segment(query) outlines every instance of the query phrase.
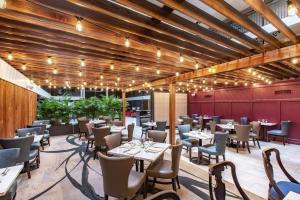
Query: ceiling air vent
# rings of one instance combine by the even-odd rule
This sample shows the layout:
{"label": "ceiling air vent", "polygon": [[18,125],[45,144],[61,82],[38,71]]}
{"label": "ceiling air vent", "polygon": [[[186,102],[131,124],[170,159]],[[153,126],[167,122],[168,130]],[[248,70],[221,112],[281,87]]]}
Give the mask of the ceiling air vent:
{"label": "ceiling air vent", "polygon": [[292,90],[278,90],[274,91],[275,96],[276,95],[287,94],[291,94],[292,92]]}

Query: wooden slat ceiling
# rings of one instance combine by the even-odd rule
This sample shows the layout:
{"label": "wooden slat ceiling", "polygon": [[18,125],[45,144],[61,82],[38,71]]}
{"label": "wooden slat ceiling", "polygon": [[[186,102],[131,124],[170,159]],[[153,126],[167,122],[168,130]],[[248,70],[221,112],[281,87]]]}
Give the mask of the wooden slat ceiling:
{"label": "wooden slat ceiling", "polygon": [[[153,81],[175,76],[176,72],[182,74],[193,71],[197,65],[200,69],[280,48],[289,45],[280,41],[257,25],[233,6],[222,0],[218,1],[204,0],[198,1],[208,6],[227,18],[226,22],[211,15],[188,1],[180,0],[157,0],[147,1],[124,0],[7,0],[7,8],[0,11],[0,56],[10,64],[40,85],[65,86],[67,81],[73,88],[84,84],[88,87],[104,87],[125,88],[144,85]],[[300,68],[297,63],[288,60],[254,66],[251,73],[244,69],[220,73],[192,80],[177,83],[179,87],[185,85],[185,90],[196,88],[212,88],[244,84],[262,83],[299,77]],[[248,5],[267,19],[294,44],[298,44],[298,38],[273,12],[262,0],[244,0]],[[265,42],[262,44],[229,25],[228,20],[238,24]],[[82,19],[83,32],[79,32],[75,28],[78,18]],[[52,65],[46,64],[49,55],[53,61]],[[7,58],[9,52],[12,52],[13,60]],[[129,47],[124,46],[126,38],[130,43]],[[157,57],[158,48],[161,53],[161,57]],[[79,66],[84,59],[85,67]],[[196,24],[186,18],[195,19]],[[26,63],[26,70],[21,67]],[[185,59],[180,63],[180,57]],[[113,71],[111,65],[115,66]]]}

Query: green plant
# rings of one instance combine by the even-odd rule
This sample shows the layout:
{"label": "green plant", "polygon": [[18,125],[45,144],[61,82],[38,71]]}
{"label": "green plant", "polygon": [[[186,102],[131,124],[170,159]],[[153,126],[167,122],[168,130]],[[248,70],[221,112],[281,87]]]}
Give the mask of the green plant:
{"label": "green plant", "polygon": [[98,117],[104,113],[103,111],[103,107],[101,101],[96,97],[92,97],[88,99],[81,99],[75,102],[74,105],[74,114],[78,117],[86,117],[92,119],[94,119]]}
{"label": "green plant", "polygon": [[104,97],[100,100],[102,101],[103,108],[105,115],[110,116],[113,120],[117,114],[120,120],[122,116],[122,100],[113,96],[106,96],[108,97]]}

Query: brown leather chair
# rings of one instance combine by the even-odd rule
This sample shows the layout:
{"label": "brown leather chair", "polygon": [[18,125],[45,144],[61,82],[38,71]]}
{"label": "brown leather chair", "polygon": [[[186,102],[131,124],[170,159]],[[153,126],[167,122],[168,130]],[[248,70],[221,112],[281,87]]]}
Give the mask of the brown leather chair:
{"label": "brown leather chair", "polygon": [[86,124],[89,123],[89,120],[85,118],[78,118],[77,121],[78,121],[79,131],[79,139],[81,139],[82,135],[83,135],[87,134],[88,130],[87,129]]}
{"label": "brown leather chair", "polygon": [[[176,192],[176,181],[179,189],[180,187],[178,176],[180,159],[181,154],[182,150],[182,142],[179,140],[177,140],[175,145],[172,146],[172,150],[171,154],[172,160],[160,160],[151,164],[148,168],[146,172],[148,181],[148,177],[153,177],[153,188],[155,185],[155,183],[166,184],[172,184],[174,192],[175,190]],[[157,178],[162,179],[170,179],[173,181],[169,182],[160,182],[156,180]]]}
{"label": "brown leather chair", "polygon": [[94,124],[92,123],[87,123],[86,126],[87,130],[88,130],[86,138],[87,140],[86,153],[88,150],[90,144],[91,149],[92,147],[95,139],[94,136],[93,131],[92,129],[94,128]]}
{"label": "brown leather chair", "polygon": [[106,136],[110,134],[110,127],[102,127],[98,128],[92,128],[92,130],[94,134],[95,139],[94,142],[95,146],[95,150],[94,159],[96,158],[97,152],[102,150],[106,150],[106,144],[104,138]]}
{"label": "brown leather chair", "polygon": [[132,141],[133,137],[134,127],[134,123],[130,124],[127,126],[127,129],[128,135],[123,135],[122,137],[122,141],[127,142]]}
{"label": "brown leather chair", "polygon": [[153,140],[153,142],[165,143],[166,137],[167,137],[167,133],[164,131],[153,130],[149,130],[148,133],[148,138],[154,139]]}
{"label": "brown leather chair", "polygon": [[236,150],[238,154],[238,151],[240,146],[240,142],[246,143],[249,154],[250,152],[251,154],[249,144],[249,136],[251,128],[251,125],[235,125],[234,128],[236,132],[236,134],[230,134],[229,137],[231,140],[235,140],[237,143]]}
{"label": "brown leather chair", "polygon": [[123,126],[123,122],[118,120],[114,121],[113,120],[113,125],[116,126]]}
{"label": "brown leather chair", "polygon": [[109,150],[110,150],[117,147],[121,145],[121,133],[113,133],[115,134],[111,134],[104,137],[105,143],[108,151]]}
{"label": "brown leather chair", "polygon": [[183,124],[189,124],[192,129],[193,126],[193,119],[189,117],[184,117],[183,120]]}
{"label": "brown leather chair", "polygon": [[116,198],[131,199],[136,196],[143,191],[144,198],[146,198],[146,174],[132,170],[133,165],[134,163],[134,159],[129,157],[110,157],[106,156],[101,153],[97,153],[99,158],[102,171],[103,179],[103,183],[105,198],[107,200],[109,195]]}
{"label": "brown leather chair", "polygon": [[255,141],[257,142],[259,149],[261,149],[259,141],[260,129],[261,127],[260,122],[254,121],[252,122],[250,122],[251,128],[252,126],[252,131],[250,132],[249,137],[252,138],[254,145],[254,146],[256,145]]}

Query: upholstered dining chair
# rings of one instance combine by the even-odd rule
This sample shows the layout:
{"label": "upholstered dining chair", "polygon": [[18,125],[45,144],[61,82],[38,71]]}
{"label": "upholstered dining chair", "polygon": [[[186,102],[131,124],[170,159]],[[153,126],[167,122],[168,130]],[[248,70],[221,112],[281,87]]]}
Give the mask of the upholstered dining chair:
{"label": "upholstered dining chair", "polygon": [[200,116],[198,118],[198,124],[197,122],[194,126],[195,129],[199,129],[202,130],[204,126],[203,123],[204,123],[203,118],[204,117]]}
{"label": "upholstered dining chair", "polygon": [[222,117],[218,116],[212,116],[212,120],[217,124],[219,124],[221,119],[220,118]]}
{"label": "upholstered dining chair", "polygon": [[30,147],[34,140],[34,136],[26,136],[28,137],[10,138],[1,138],[0,140],[0,144],[4,149],[19,148],[20,150],[20,154],[17,160],[17,163],[21,163],[24,162],[24,166],[28,176],[28,178],[31,178],[30,169],[30,164],[34,162],[36,162],[36,166],[39,167],[39,163],[38,150],[31,150]]}
{"label": "upholstered dining chair", "polygon": [[44,147],[44,145],[49,145],[50,147],[50,135],[49,130],[47,130],[46,126],[48,125],[44,124],[31,124],[33,125],[29,125],[26,127],[31,128],[39,127],[41,128],[39,132],[38,133],[39,135],[43,135],[43,138],[41,142],[42,147]]}
{"label": "upholstered dining chair", "polygon": [[187,125],[190,125],[191,130],[193,126],[193,119],[189,117],[184,117],[183,120],[183,124],[185,125],[189,124]]}
{"label": "upholstered dining chair", "polygon": [[106,156],[99,152],[98,155],[100,162],[103,178],[103,183],[105,198],[107,200],[109,196],[117,198],[126,199],[131,199],[137,197],[143,191],[143,197],[146,198],[146,174],[132,170],[133,165],[134,163],[134,159],[130,157],[110,157]]}
{"label": "upholstered dining chair", "polygon": [[267,140],[268,142],[270,138],[281,138],[284,146],[285,144],[286,139],[288,136],[289,130],[291,123],[291,121],[281,121],[281,129],[277,130],[273,130],[267,131]]}
{"label": "upholstered dining chair", "polygon": [[161,131],[165,131],[166,129],[167,121],[157,121],[156,124],[156,130]]}
{"label": "upholstered dining chair", "polygon": [[[38,135],[40,133],[41,129],[41,127],[33,127],[31,128],[21,128],[16,130],[16,135],[19,137],[25,137],[31,135]],[[41,142],[33,142],[31,145],[31,150],[36,150],[34,149],[39,150],[41,146],[43,150],[44,149],[44,145],[42,144],[42,140]]]}
{"label": "upholstered dining chair", "polygon": [[261,128],[260,122],[256,121],[251,121],[253,122],[250,122],[251,127],[252,125],[252,129],[249,135],[250,139],[252,139],[255,147],[256,143],[254,142],[256,141],[260,150],[260,147],[261,149],[259,141],[260,135],[259,137],[260,132],[260,128]]}
{"label": "upholstered dining chair", "polygon": [[227,133],[217,132],[214,135],[215,145],[204,147],[206,146],[202,146],[198,147],[198,162],[200,162],[201,158],[203,153],[208,154],[209,161],[210,163],[211,155],[212,155],[216,157],[216,163],[220,162],[219,161],[219,156],[223,156],[223,160],[225,161],[225,157],[226,143],[228,135]]}
{"label": "upholstered dining chair", "polygon": [[91,149],[95,140],[95,138],[93,132],[93,128],[95,127],[93,123],[88,123],[87,122],[86,127],[88,131],[86,137],[87,140],[86,153],[88,150],[90,144]]}
{"label": "upholstered dining chair", "polygon": [[107,150],[110,150],[117,147],[121,145],[121,133],[113,133],[115,134],[111,134],[104,137],[106,148],[107,146]]}
{"label": "upholstered dining chair", "polygon": [[94,159],[96,158],[97,154],[97,152],[102,150],[106,150],[106,144],[104,138],[106,136],[110,134],[110,127],[106,126],[107,127],[103,127],[95,128],[97,127],[92,128],[92,131],[94,135],[94,144],[95,148],[94,155]]}
{"label": "upholstered dining chair", "polygon": [[[273,200],[283,200],[287,194],[291,191],[300,194],[300,184],[296,179],[291,176],[283,165],[281,161],[279,149],[273,148],[263,149],[262,153],[264,164],[264,168],[269,181],[268,199]],[[274,172],[273,167],[271,161],[271,157],[273,153],[275,153],[276,159],[279,166],[282,171],[285,175],[287,177],[288,181],[281,181],[277,182],[274,178]]]}
{"label": "upholstered dining chair", "polygon": [[240,124],[243,125],[248,125],[249,124],[248,117],[241,117],[240,120]]}
{"label": "upholstered dining chair", "polygon": [[152,129],[148,126],[142,125],[145,123],[150,122],[150,118],[141,118],[140,121],[141,124],[139,125],[142,127],[142,131],[141,138],[142,138],[144,134],[146,138],[147,135],[148,130],[150,130]]}
{"label": "upholstered dining chair", "polygon": [[229,137],[232,140],[236,141],[236,149],[237,153],[238,153],[241,141],[242,143],[246,143],[247,147],[249,153],[251,153],[249,143],[249,138],[251,127],[251,125],[235,125],[234,128],[236,132],[236,134],[230,134]]}
{"label": "upholstered dining chair", "polygon": [[127,127],[127,133],[129,134],[125,135],[122,135],[122,140],[123,142],[127,142],[132,141],[133,137],[134,130],[134,126],[135,126],[133,122],[131,125],[130,123]]}
{"label": "upholstered dining chair", "polygon": [[85,135],[85,133],[86,135],[88,131],[86,125],[88,122],[89,124],[89,120],[85,118],[78,118],[77,121],[78,121],[79,131],[79,139],[80,141],[81,137]]}
{"label": "upholstered dining chair", "polygon": [[114,120],[113,123],[114,126],[123,126],[123,122],[119,120]]}
{"label": "upholstered dining chair", "polygon": [[153,139],[153,142],[165,143],[167,135],[168,134],[164,131],[154,130],[149,130],[148,133],[148,137],[146,138]]}
{"label": "upholstered dining chair", "polygon": [[190,129],[190,124],[185,124],[183,125],[178,125],[178,128],[179,136],[182,142],[184,147],[186,147],[186,149],[189,154],[189,158],[190,162],[192,158],[191,152],[192,154],[192,148],[195,147],[199,146],[199,140],[192,138],[191,138],[183,134],[186,133],[190,132],[191,128]]}
{"label": "upholstered dining chair", "polygon": [[[20,154],[20,149],[18,148],[13,148],[9,149],[4,149],[0,150],[0,168],[4,168],[14,166],[16,165]],[[5,195],[0,197],[0,200],[13,200],[15,197],[17,189],[17,183],[15,180]]]}
{"label": "upholstered dining chair", "polygon": [[[226,198],[226,186],[224,182],[222,180],[222,171],[223,171],[229,166],[231,170],[231,174],[235,185],[243,200],[251,200],[243,190],[239,183],[238,179],[237,178],[235,165],[232,162],[228,161],[222,161],[224,162],[217,163],[209,167],[209,187],[210,199],[213,200],[217,199],[218,200],[225,200]],[[213,177],[215,177],[215,184],[213,184]]]}
{"label": "upholstered dining chair", "polygon": [[[153,179],[153,183],[152,187],[154,188],[155,187],[155,183],[166,184],[172,184],[173,190],[176,191],[176,182],[179,189],[180,189],[180,185],[178,177],[179,170],[180,158],[182,150],[182,145],[183,147],[181,140],[178,139],[175,145],[172,145],[171,156],[172,161],[168,160],[159,160],[156,162],[150,164],[146,171],[147,176],[146,181],[147,179],[147,183],[149,179],[148,177],[152,177]],[[162,179],[170,179],[173,181],[169,182],[163,182],[157,181],[157,178]]]}

